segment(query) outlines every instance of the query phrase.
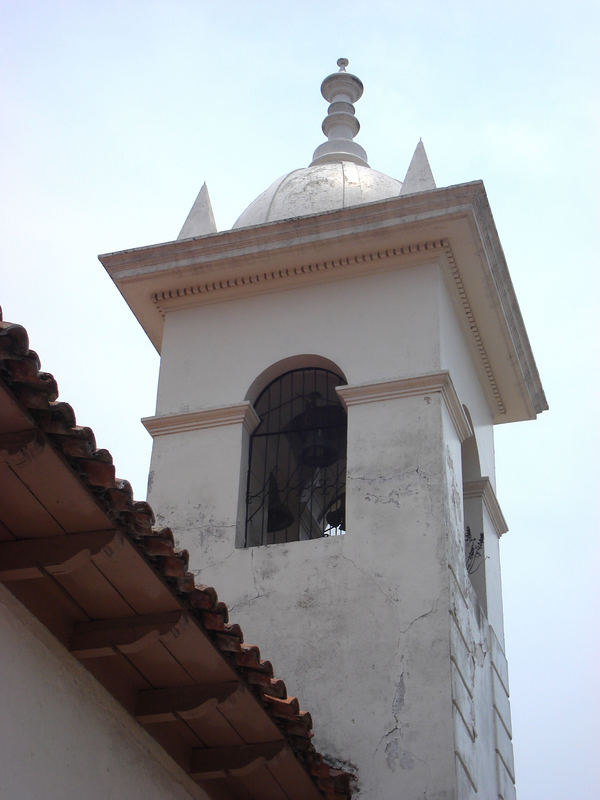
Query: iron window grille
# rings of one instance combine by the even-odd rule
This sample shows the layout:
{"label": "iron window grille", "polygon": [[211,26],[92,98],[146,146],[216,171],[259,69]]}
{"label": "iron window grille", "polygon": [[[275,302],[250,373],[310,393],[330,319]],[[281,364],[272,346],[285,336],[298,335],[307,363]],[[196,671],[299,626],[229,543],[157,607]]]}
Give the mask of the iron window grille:
{"label": "iron window grille", "polygon": [[245,547],[312,539],[345,533],[345,498],[347,417],[334,388],[346,381],[337,373],[319,368],[305,368],[286,372],[270,383],[259,396],[254,406],[260,421],[251,437],[247,491]]}

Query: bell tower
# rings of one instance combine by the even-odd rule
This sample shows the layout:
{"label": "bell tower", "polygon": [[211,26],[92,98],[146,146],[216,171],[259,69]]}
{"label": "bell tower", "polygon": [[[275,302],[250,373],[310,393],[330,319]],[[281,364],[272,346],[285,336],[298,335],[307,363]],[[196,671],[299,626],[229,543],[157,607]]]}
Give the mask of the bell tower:
{"label": "bell tower", "polygon": [[328,140],[316,149],[311,165],[280,177],[244,211],[233,229],[216,233],[207,190],[203,187],[177,241],[101,256],[103,263],[162,356],[156,415],[143,421],[154,440],[148,500],[190,553],[190,567],[201,581],[217,586],[248,641],[256,640],[313,713],[320,751],[356,775],[356,796],[362,800],[515,798],[507,667],[504,650],[499,540],[507,528],[495,493],[493,425],[535,418],[547,405],[482,182],[437,188],[421,141],[403,183],[369,167],[366,152],[353,140],[360,128],[353,109],[364,88],[340,58],[339,71],[324,79],[321,92],[330,105],[322,128]]}

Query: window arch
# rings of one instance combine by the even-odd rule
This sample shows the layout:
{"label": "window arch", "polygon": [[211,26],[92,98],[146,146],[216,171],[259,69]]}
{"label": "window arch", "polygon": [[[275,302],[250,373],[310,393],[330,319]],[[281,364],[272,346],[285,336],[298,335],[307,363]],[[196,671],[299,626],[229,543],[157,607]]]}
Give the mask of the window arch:
{"label": "window arch", "polygon": [[254,406],[260,421],[250,439],[246,508],[245,547],[310,539],[345,533],[345,493],[347,420],[346,413],[335,391],[335,387],[346,382],[342,376],[332,370],[312,367],[291,370],[272,380],[259,395]]}

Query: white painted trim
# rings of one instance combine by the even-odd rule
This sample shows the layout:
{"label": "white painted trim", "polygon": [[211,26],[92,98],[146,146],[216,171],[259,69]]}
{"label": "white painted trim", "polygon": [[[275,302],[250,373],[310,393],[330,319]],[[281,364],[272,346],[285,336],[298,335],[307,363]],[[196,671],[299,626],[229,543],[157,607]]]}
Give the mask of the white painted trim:
{"label": "white painted trim", "polygon": [[490,481],[488,477],[481,478],[463,483],[463,494],[464,498],[482,498],[495,530],[499,537],[508,531],[508,527]]}
{"label": "white painted trim", "polygon": [[242,423],[249,434],[253,432],[260,420],[251,403],[247,401],[239,404],[170,415],[158,416],[142,418],[141,422],[153,437],[222,426]]}
{"label": "white painted trim", "polygon": [[372,383],[335,387],[346,408],[353,405],[414,396],[422,396],[437,392],[441,394],[461,443],[472,434],[469,423],[452,382],[450,375],[447,370],[416,376]]}

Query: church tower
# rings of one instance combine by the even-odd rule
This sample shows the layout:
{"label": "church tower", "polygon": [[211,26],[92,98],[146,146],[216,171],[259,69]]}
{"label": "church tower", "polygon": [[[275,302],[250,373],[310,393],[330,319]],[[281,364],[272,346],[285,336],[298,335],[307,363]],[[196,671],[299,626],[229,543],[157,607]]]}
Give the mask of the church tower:
{"label": "church tower", "polygon": [[499,543],[506,526],[495,492],[493,425],[535,418],[546,402],[482,182],[478,181],[437,189],[421,141],[403,182],[375,171],[354,139],[360,127],[353,108],[364,88],[340,58],[339,71],[324,79],[321,92],[330,105],[322,127],[327,140],[316,149],[311,164],[279,178],[244,211],[231,231],[216,232],[207,190],[203,186],[177,241],[101,256],[102,262],[162,356],[156,414],[143,422],[154,439],[148,499],[190,554],[190,567],[201,581],[217,586],[249,641],[256,640],[313,713],[319,751],[356,775],[356,796],[362,800],[515,798],[508,682],[504,645]]}

